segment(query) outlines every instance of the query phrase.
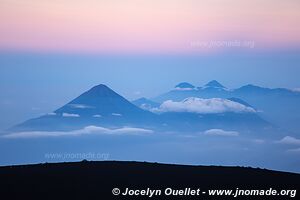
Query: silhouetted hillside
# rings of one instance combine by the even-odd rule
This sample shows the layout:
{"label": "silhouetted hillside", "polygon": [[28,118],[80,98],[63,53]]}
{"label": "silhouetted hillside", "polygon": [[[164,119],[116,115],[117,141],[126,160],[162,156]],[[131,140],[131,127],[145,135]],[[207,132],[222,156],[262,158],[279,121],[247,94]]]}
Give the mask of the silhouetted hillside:
{"label": "silhouetted hillside", "polygon": [[[270,188],[279,190],[283,189],[288,190],[299,190],[300,186],[300,174],[296,174],[259,169],[238,167],[198,166],[190,166],[135,162],[118,162],[114,161],[92,162],[84,161],[86,162],[29,165],[0,167],[0,177],[1,199],[102,199],[106,200],[111,199],[136,199],[132,196],[112,196],[112,188],[119,188],[123,193],[127,187],[131,189],[159,189],[163,191],[165,188],[180,189],[188,188],[195,189],[199,188],[207,193],[199,196],[163,196],[165,195],[152,197],[152,199],[211,199],[297,199],[297,196],[293,198],[286,196],[273,196],[253,197],[247,196],[236,198],[232,196],[208,196],[208,189],[231,189],[235,190],[236,188],[253,190],[264,189],[268,190]],[[140,196],[137,199],[151,199],[146,196]]]}

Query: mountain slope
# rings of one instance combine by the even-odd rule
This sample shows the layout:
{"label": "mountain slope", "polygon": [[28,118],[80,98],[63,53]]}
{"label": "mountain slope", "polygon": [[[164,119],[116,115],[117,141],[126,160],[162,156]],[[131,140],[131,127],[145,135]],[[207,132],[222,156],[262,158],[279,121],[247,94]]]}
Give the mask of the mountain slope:
{"label": "mountain slope", "polygon": [[10,131],[32,131],[36,130],[41,131],[66,130],[73,130],[91,125],[110,127],[115,127],[137,125],[144,125],[154,120],[155,116],[154,114],[139,108],[103,84],[94,87],[52,113],[47,114],[38,118],[29,120],[12,128]]}
{"label": "mountain slope", "polygon": [[267,128],[269,129],[273,127],[272,125],[260,117],[255,109],[245,102],[236,98],[227,99],[217,98],[206,99],[191,97],[178,102],[174,101],[165,101],[160,107],[161,115],[160,117],[164,119],[166,126],[172,127],[176,127],[177,130],[188,132],[204,131],[210,129],[214,129],[233,130],[240,131],[253,134],[257,134]]}
{"label": "mountain slope", "polygon": [[109,117],[113,114],[129,118],[131,117],[135,117],[138,115],[144,115],[148,113],[140,109],[118,94],[105,85],[101,84],[94,87],[73,100],[61,108],[53,112],[59,115],[66,113],[79,113],[83,117],[90,117],[96,115],[100,115],[103,117]]}

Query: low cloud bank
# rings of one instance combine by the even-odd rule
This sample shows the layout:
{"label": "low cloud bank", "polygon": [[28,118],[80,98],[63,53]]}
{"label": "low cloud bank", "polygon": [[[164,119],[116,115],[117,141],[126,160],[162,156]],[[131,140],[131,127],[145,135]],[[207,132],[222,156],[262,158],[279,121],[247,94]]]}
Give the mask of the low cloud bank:
{"label": "low cloud bank", "polygon": [[285,137],[278,141],[276,142],[281,144],[296,145],[300,145],[300,139],[295,138],[290,136],[285,136]]}
{"label": "low cloud bank", "polygon": [[102,127],[96,126],[88,126],[82,129],[70,131],[35,131],[21,132],[13,133],[2,136],[2,137],[7,138],[28,138],[49,137],[70,136],[76,136],[94,134],[118,135],[139,135],[153,133],[153,131],[148,129],[137,128],[133,127],[125,127],[117,129],[110,129]]}
{"label": "low cloud bank", "polygon": [[95,107],[83,104],[69,104],[67,105],[73,108],[82,109],[93,108]]}
{"label": "low cloud bank", "polygon": [[239,136],[239,132],[235,131],[228,131],[220,129],[209,129],[211,130],[207,130],[202,134],[206,135],[219,136]]}
{"label": "low cloud bank", "polygon": [[80,117],[80,115],[79,114],[67,113],[62,113],[62,117]]}

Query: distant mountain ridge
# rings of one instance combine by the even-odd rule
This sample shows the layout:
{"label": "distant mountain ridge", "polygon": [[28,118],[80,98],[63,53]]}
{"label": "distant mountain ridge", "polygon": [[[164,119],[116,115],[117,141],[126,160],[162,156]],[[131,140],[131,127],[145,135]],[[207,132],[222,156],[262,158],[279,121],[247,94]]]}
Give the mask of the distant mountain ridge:
{"label": "distant mountain ridge", "polygon": [[229,89],[224,86],[216,80],[213,80],[206,84],[202,87],[199,87],[195,90],[171,90],[165,93],[151,99],[153,101],[161,103],[168,100],[181,101],[189,97],[196,97],[208,99],[209,98],[239,99],[255,108],[260,111],[260,116],[274,123],[291,131],[296,132],[300,131],[300,124],[298,123],[300,120],[300,115],[296,113],[300,113],[300,92],[294,91],[289,89],[281,88],[273,88],[275,89],[261,87],[251,84],[246,85],[236,89]]}
{"label": "distant mountain ridge", "polygon": [[[209,82],[203,86],[199,86],[197,87],[187,82],[184,82],[177,85],[173,89],[166,93],[160,95],[151,99],[152,101],[157,102],[162,102],[166,100],[174,99],[181,100],[193,96],[195,97],[210,98],[218,97],[223,98],[230,98],[234,97],[244,99],[238,96],[242,94],[246,93],[250,95],[255,94],[278,94],[291,95],[295,96],[300,97],[300,92],[288,89],[282,88],[273,88],[275,89],[261,87],[256,85],[250,84],[234,89],[229,89],[216,80],[214,80]],[[176,90],[176,88],[192,88],[195,90]]]}
{"label": "distant mountain ridge", "polygon": [[[11,132],[30,131],[41,131],[72,130],[81,129],[87,126],[97,126],[109,128],[135,127],[150,129],[154,131],[197,131],[217,128],[226,130],[257,131],[272,127],[268,120],[268,115],[264,114],[265,109],[264,104],[259,104],[259,100],[265,100],[275,94],[281,98],[287,94],[298,97],[298,94],[290,93],[284,89],[269,89],[251,85],[244,86],[238,89],[230,90],[214,79],[203,87],[197,87],[185,82],[176,85],[175,89],[152,99],[141,98],[134,101],[130,102],[105,85],[101,84],[92,88],[60,108],[53,112],[34,119],[29,120],[10,129]],[[272,103],[267,103],[268,106],[272,107]],[[267,116],[265,120],[263,116]]]}

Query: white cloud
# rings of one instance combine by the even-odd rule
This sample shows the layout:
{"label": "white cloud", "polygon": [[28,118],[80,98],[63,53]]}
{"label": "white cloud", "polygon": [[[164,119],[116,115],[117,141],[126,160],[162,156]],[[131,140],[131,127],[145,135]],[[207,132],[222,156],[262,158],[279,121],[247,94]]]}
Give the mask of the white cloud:
{"label": "white cloud", "polygon": [[110,129],[102,127],[94,126],[88,126],[82,129],[70,131],[35,131],[21,132],[13,133],[2,136],[2,137],[7,138],[28,138],[49,137],[70,136],[76,136],[93,134],[97,134],[118,135],[139,135],[153,133],[153,131],[148,129],[137,128],[133,127],[125,127],[117,129]]}
{"label": "white cloud", "polygon": [[209,129],[211,130],[207,130],[202,134],[206,135],[221,136],[239,136],[239,132],[235,131],[227,131],[220,129]]}
{"label": "white cloud", "polygon": [[67,104],[70,106],[74,108],[83,109],[89,108],[93,108],[93,107],[88,105],[82,104]]}
{"label": "white cloud", "polygon": [[284,144],[299,145],[300,145],[300,139],[295,138],[290,136],[286,136],[279,141],[277,141],[277,143]]}
{"label": "white cloud", "polygon": [[122,114],[116,113],[112,113],[113,116],[122,116]]}
{"label": "white cloud", "polygon": [[145,104],[141,104],[140,107],[142,109],[147,110],[152,112],[153,109],[151,105],[149,104],[143,103]]}
{"label": "white cloud", "polygon": [[226,99],[216,98],[206,99],[191,97],[179,102],[175,102],[171,100],[166,101],[163,103],[161,105],[157,110],[159,112],[183,112],[198,113],[205,114],[214,113],[235,112],[256,112],[253,108],[245,106],[245,105]]}
{"label": "white cloud", "polygon": [[97,115],[93,115],[93,117],[97,118],[101,118],[102,116],[103,115],[95,114]]}
{"label": "white cloud", "polygon": [[188,91],[197,90],[197,88],[185,88],[178,87],[174,88],[174,90],[179,91]]}
{"label": "white cloud", "polygon": [[64,117],[80,117],[80,115],[78,114],[64,113],[61,115]]}

